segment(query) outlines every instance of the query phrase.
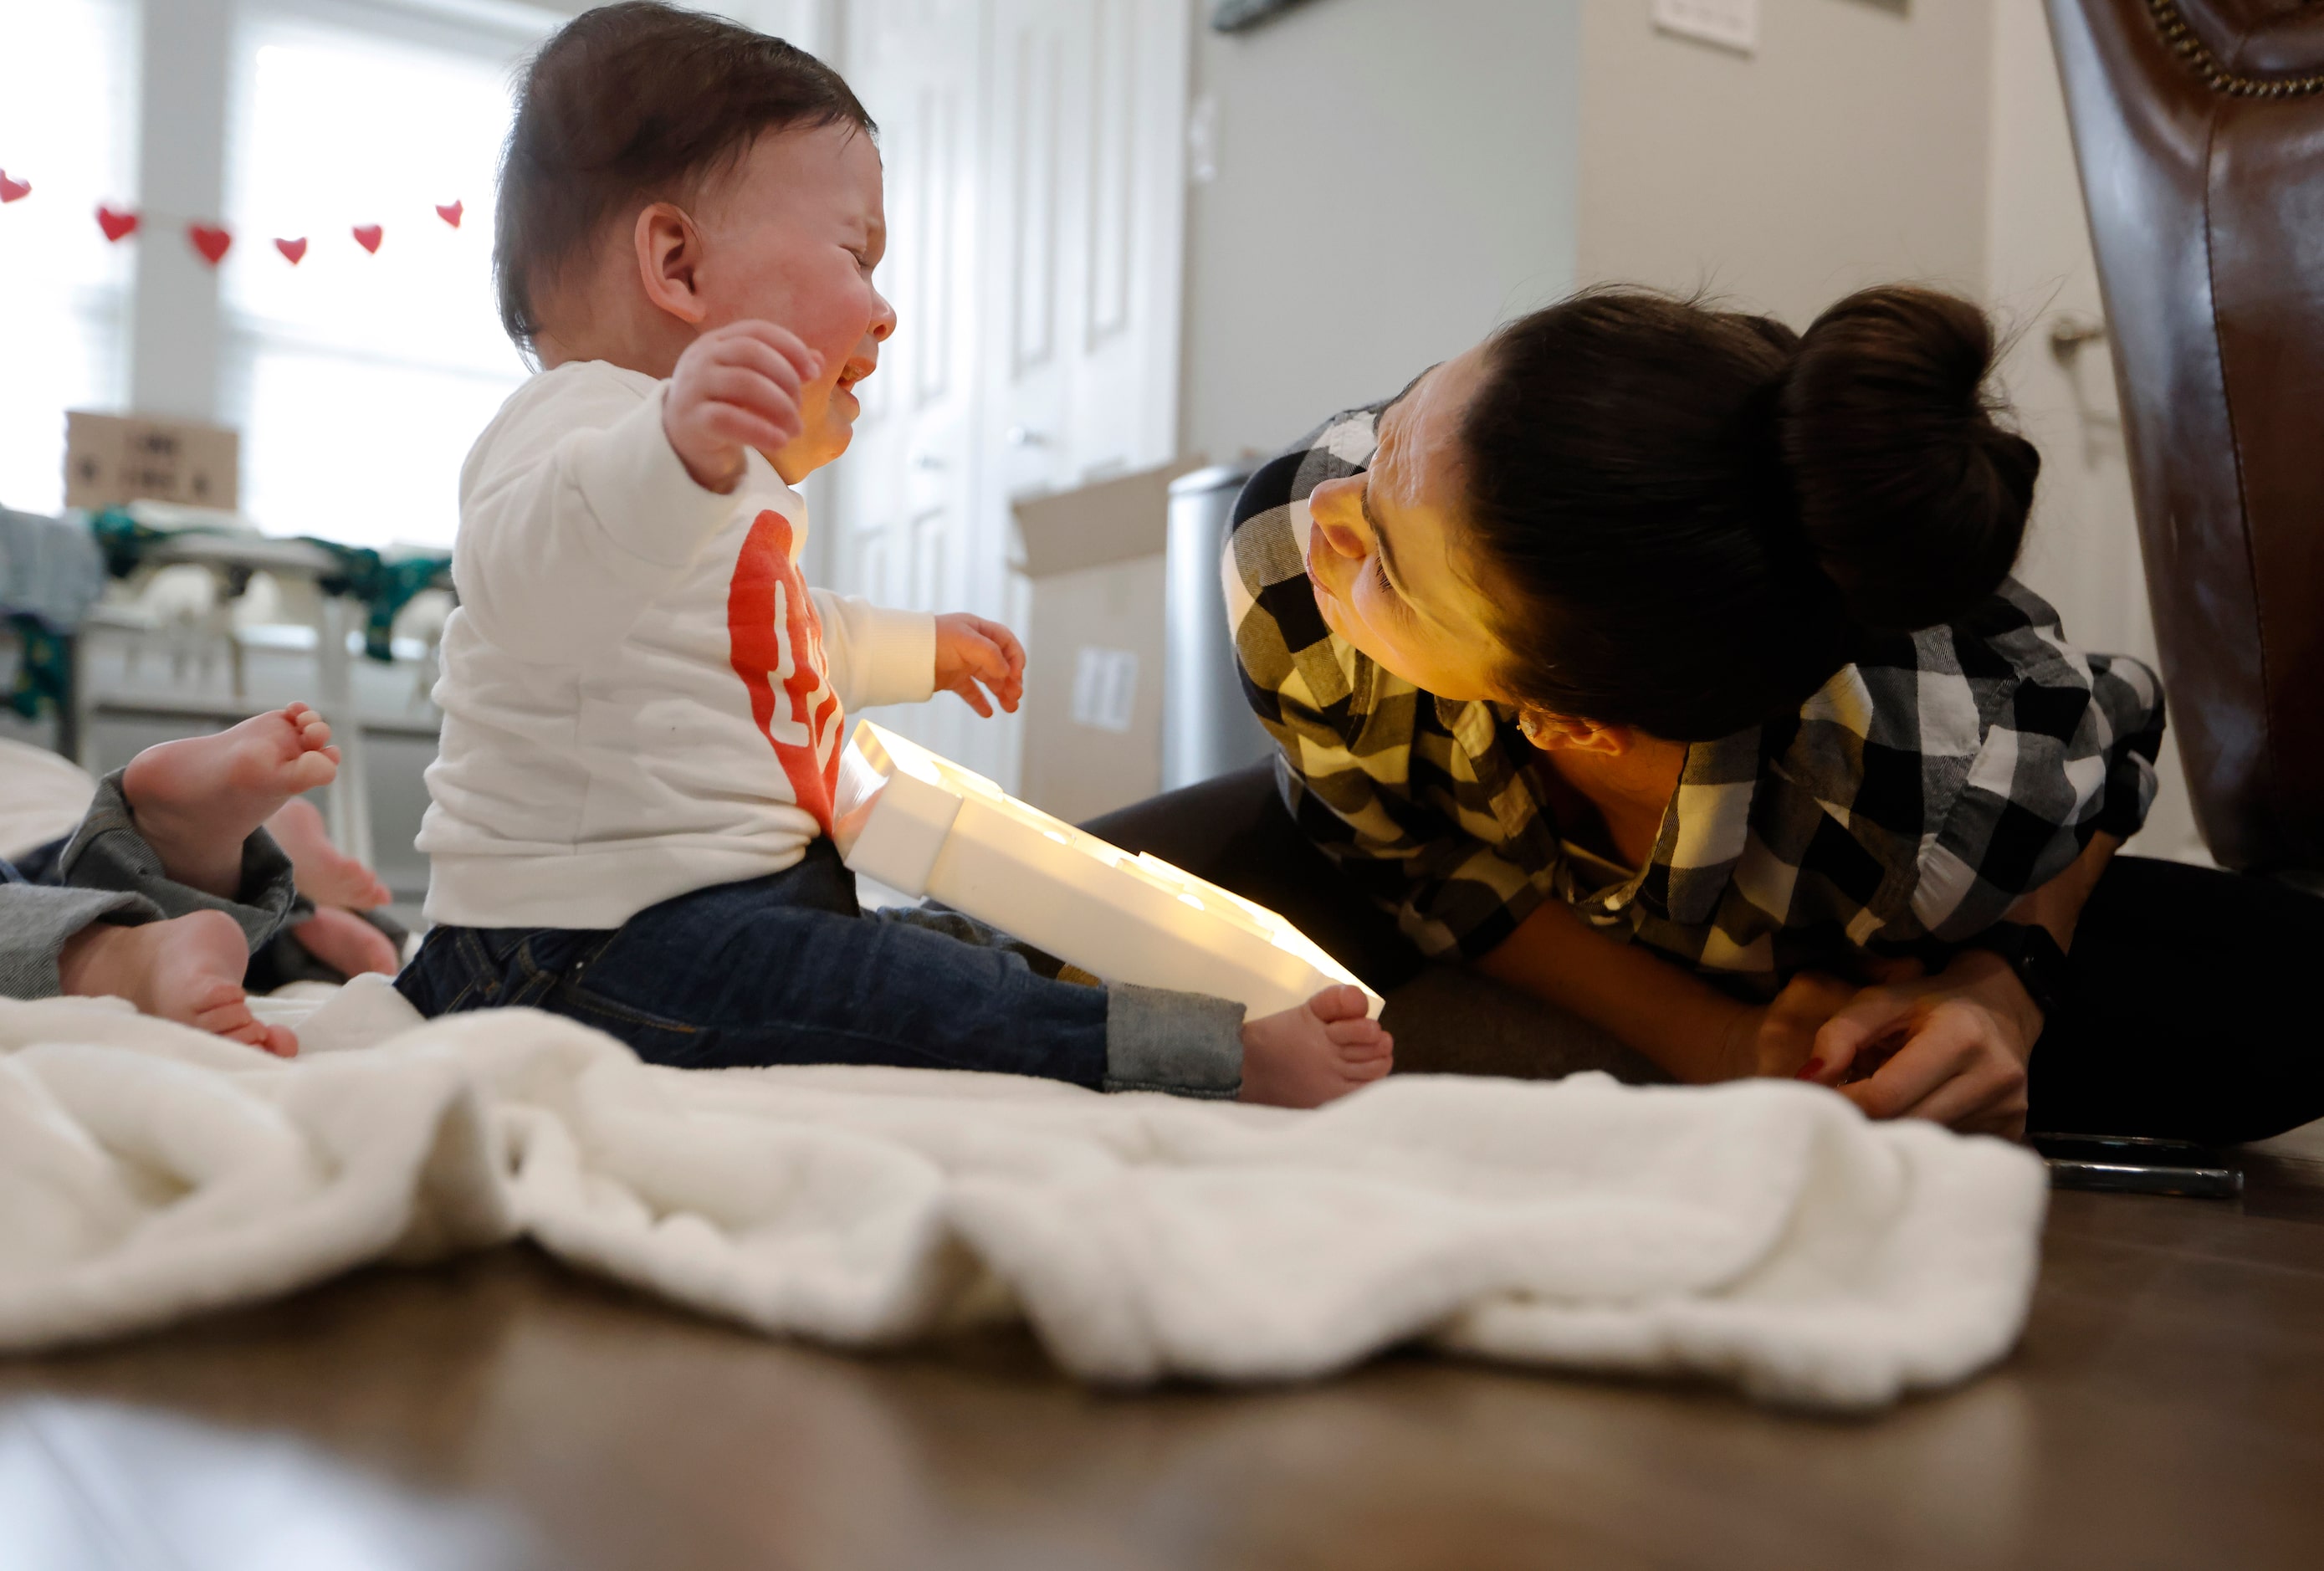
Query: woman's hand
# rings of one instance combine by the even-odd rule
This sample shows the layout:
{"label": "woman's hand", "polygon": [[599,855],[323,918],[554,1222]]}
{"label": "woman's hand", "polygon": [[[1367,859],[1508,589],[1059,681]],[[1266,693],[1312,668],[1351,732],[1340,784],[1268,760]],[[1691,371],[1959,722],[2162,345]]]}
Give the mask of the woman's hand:
{"label": "woman's hand", "polygon": [[936,616],[936,635],[935,688],[956,693],[982,717],[991,718],[992,709],[982,688],[988,688],[1005,710],[1015,713],[1022,696],[1025,652],[1017,636],[1004,624],[965,613],[950,613]]}
{"label": "woman's hand", "polygon": [[2043,1016],[2002,958],[1980,950],[1960,954],[1940,975],[1865,987],[1822,1025],[1813,1038],[1813,1060],[1800,1077],[1836,1087],[1872,1118],[1922,1117],[1964,1132],[2023,1137],[2027,1113],[2027,1063]]}
{"label": "woman's hand", "polygon": [[1721,1078],[1805,1077],[1819,1030],[1860,994],[1859,984],[1823,973],[1806,970],[1794,975],[1775,1000],[1766,1005],[1740,1010],[1728,1030],[1724,1047],[1727,1072]]}

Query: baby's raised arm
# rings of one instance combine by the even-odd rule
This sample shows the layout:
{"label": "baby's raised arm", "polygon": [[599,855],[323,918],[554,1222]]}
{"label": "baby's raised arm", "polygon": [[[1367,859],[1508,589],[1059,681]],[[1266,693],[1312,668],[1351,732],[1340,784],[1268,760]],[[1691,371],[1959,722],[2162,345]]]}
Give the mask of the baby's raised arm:
{"label": "baby's raised arm", "polygon": [[669,589],[733,514],[733,499],[698,484],[665,430],[666,391],[646,391],[613,367],[595,364],[559,368],[521,388],[480,439],[463,469],[460,524],[454,549],[454,577],[462,613],[492,644],[522,661],[576,665],[623,636],[645,607]]}
{"label": "baby's raised arm", "polygon": [[799,399],[802,384],[821,374],[824,361],[788,330],[764,320],[741,320],[705,333],[684,350],[676,365],[662,408],[662,427],[670,445],[697,485],[714,493],[730,494],[741,478],[751,448],[771,456],[790,443],[802,430]]}

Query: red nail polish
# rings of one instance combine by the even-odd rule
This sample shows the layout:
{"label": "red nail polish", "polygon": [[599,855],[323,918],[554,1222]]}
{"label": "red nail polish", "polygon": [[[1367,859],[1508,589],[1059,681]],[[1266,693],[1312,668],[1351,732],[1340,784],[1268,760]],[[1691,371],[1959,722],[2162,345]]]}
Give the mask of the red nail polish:
{"label": "red nail polish", "polygon": [[1795,1078],[1803,1080],[1813,1080],[1819,1078],[1826,1067],[1821,1058],[1812,1058],[1795,1074]]}

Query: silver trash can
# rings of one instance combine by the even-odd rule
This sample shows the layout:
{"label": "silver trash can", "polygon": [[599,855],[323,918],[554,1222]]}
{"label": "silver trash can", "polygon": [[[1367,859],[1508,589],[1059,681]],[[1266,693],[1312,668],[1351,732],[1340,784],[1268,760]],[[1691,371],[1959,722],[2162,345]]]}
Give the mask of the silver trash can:
{"label": "silver trash can", "polygon": [[1192,472],[1171,482],[1168,498],[1162,760],[1162,786],[1166,791],[1207,780],[1273,756],[1274,744],[1242,697],[1222,579],[1222,555],[1234,502],[1253,469],[1248,465],[1221,465]]}

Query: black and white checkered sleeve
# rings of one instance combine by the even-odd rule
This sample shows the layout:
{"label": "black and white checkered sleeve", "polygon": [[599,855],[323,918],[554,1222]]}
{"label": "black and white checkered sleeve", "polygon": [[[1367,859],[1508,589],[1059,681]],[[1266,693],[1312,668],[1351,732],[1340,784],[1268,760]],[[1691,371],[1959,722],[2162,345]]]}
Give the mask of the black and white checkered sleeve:
{"label": "black and white checkered sleeve", "polygon": [[[1478,959],[1498,948],[1552,892],[1551,869],[1530,870],[1513,855],[1520,848],[1498,846],[1424,801],[1352,781],[1347,774],[1322,780],[1292,772],[1287,779],[1294,818],[1313,842],[1336,863],[1352,885],[1397,919],[1399,929],[1423,953],[1435,958]],[[1366,823],[1393,822],[1398,832],[1394,839],[1366,832]],[[1345,809],[1351,795],[1362,804],[1353,815]]]}
{"label": "black and white checkered sleeve", "polygon": [[[1934,703],[1967,706],[1980,716],[1975,749],[1926,746],[1926,773],[1953,785],[1931,803],[1941,809],[1920,853],[1910,904],[1916,926],[1940,941],[1959,942],[2001,920],[2015,901],[2062,874],[2098,833],[2126,838],[2140,827],[2153,799],[2163,717],[2161,687],[2153,670],[2129,657],[2085,654],[2067,644],[2046,605],[2011,585],[2004,597],[2029,612],[2024,628],[1981,642],[1958,638],[1962,670],[1922,671],[1923,728],[1942,739],[1946,728],[1927,722],[1932,693],[1958,692]],[[2011,642],[2015,669],[2006,680],[1982,675],[1974,657]]]}
{"label": "black and white checkered sleeve", "polygon": [[1286,804],[1305,834],[1427,954],[1478,956],[1493,949],[1547,895],[1549,873],[1521,860],[1533,843],[1508,846],[1500,818],[1515,809],[1493,800],[1511,781],[1479,779],[1475,759],[1440,721],[1435,702],[1333,636],[1316,606],[1292,513],[1318,483],[1360,471],[1372,450],[1370,411],[1342,416],[1257,472],[1240,501],[1221,569],[1245,697],[1282,752]]}

